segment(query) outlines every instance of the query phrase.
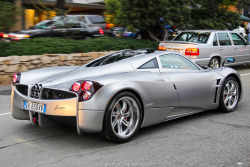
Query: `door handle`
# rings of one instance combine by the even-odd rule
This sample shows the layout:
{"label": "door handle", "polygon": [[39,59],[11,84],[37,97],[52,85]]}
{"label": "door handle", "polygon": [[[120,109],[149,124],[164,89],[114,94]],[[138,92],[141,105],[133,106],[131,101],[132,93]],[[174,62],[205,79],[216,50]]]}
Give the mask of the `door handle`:
{"label": "door handle", "polygon": [[220,50],[224,50],[224,48],[220,48]]}

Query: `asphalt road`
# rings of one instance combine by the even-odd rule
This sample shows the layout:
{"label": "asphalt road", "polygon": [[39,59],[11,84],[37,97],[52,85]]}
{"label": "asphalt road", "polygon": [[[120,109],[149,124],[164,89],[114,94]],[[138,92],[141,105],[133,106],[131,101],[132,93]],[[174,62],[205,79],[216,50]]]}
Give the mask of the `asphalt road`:
{"label": "asphalt road", "polygon": [[35,167],[39,166],[48,167],[58,166],[75,167],[75,166],[88,167],[110,166],[115,167],[119,166],[134,167],[160,166],[167,167],[250,167],[250,82],[250,66],[239,66],[234,68],[236,68],[242,76],[244,94],[243,98],[235,112],[226,114],[213,111],[208,111],[180,119],[141,129],[136,137],[130,142],[123,144],[116,144],[108,142],[100,137],[98,134],[84,134],[82,137],[77,135],[76,129],[68,127],[43,129],[32,125],[27,121],[21,121],[13,119],[10,114],[10,86],[0,86],[0,167],[7,167],[15,166],[20,167]]}

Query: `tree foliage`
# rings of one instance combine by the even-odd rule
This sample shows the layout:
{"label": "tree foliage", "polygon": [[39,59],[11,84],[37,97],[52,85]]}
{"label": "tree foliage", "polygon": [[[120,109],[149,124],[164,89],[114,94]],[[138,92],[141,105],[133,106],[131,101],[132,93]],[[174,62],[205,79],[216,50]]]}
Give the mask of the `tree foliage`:
{"label": "tree foliage", "polygon": [[175,24],[181,27],[190,20],[190,9],[184,5],[188,1],[184,0],[144,0],[107,0],[106,3],[107,10],[107,14],[114,15],[114,23],[117,25],[128,28],[130,30],[134,31],[140,29],[140,30],[148,32],[151,37],[157,40],[157,37],[162,36],[162,25],[159,18],[163,18],[167,25],[171,25]]}
{"label": "tree foliage", "polygon": [[4,0],[0,0],[1,7],[0,10],[0,31],[7,31],[16,23],[17,19],[16,17],[18,16],[18,11],[16,9],[15,4],[12,3]]}
{"label": "tree foliage", "polygon": [[232,30],[238,27],[240,23],[239,18],[239,14],[229,11],[228,10],[229,5],[236,5],[236,2],[231,0],[197,0],[195,1],[194,2],[195,6],[194,7],[191,14],[193,21],[193,25],[192,27],[196,29],[215,29],[222,30],[227,29]]}
{"label": "tree foliage", "polygon": [[107,14],[114,15],[114,23],[119,26],[128,28],[130,30],[134,31],[139,29],[148,32],[148,33],[152,39],[157,40],[158,38],[163,36],[162,33],[163,28],[159,18],[164,18],[167,25],[175,25],[179,29],[221,29],[219,30],[228,29],[233,29],[239,26],[239,16],[237,13],[231,12],[227,10],[229,5],[236,5],[236,1],[232,0],[107,0],[106,3],[107,10]]}

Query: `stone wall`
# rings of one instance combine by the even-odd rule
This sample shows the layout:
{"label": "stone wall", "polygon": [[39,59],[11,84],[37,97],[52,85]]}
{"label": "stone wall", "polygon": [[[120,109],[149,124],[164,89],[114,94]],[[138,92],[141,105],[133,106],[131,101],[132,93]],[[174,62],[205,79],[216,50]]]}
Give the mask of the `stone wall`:
{"label": "stone wall", "polygon": [[84,53],[62,54],[46,54],[42,55],[24,56],[18,56],[0,57],[0,85],[9,84],[11,84],[13,75],[16,72],[22,72],[27,71],[38,68],[57,66],[78,66],[86,63],[101,56],[111,53],[112,52],[92,52],[88,53]]}

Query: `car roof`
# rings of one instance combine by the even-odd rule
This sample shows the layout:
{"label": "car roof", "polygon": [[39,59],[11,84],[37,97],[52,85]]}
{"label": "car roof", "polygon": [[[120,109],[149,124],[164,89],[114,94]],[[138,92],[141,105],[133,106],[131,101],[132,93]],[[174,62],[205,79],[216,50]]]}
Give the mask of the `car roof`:
{"label": "car roof", "polygon": [[216,30],[206,29],[208,30],[202,29],[204,30],[184,30],[180,32],[232,32],[234,31],[226,30]]}

